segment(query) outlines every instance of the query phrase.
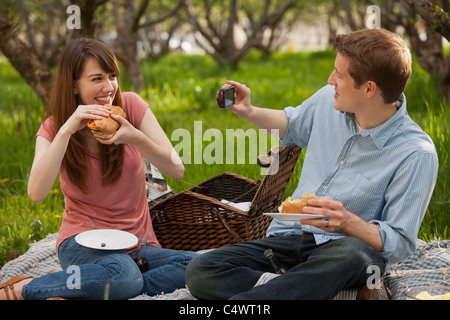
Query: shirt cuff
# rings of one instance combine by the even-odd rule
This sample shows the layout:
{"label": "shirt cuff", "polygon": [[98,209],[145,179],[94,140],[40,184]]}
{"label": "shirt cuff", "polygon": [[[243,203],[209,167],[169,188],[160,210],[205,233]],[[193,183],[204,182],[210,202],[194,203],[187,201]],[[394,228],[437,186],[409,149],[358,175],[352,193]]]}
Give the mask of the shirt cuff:
{"label": "shirt cuff", "polygon": [[292,138],[292,132],[290,124],[292,115],[295,109],[296,108],[291,107],[287,107],[283,110],[285,111],[288,122],[288,127],[286,132],[283,138],[280,138],[279,141],[280,144],[285,146],[290,145],[294,142]]}
{"label": "shirt cuff", "polygon": [[[415,248],[413,248],[411,246],[408,241],[404,238],[389,225],[385,222],[377,220],[373,220],[368,223],[376,224],[378,225],[383,244],[383,249],[381,252],[382,256],[390,263],[395,263],[408,257],[414,252]],[[413,247],[416,245],[413,243]]]}

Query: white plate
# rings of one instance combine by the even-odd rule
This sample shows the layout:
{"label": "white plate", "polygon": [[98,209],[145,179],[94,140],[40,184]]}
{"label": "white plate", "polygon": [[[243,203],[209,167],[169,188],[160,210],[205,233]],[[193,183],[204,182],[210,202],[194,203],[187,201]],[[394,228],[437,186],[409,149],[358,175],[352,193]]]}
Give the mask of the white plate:
{"label": "white plate", "polygon": [[74,239],[81,245],[91,248],[105,250],[117,250],[129,248],[137,244],[138,240],[136,236],[130,233],[124,231],[111,229],[97,229],[83,232],[77,235]]}
{"label": "white plate", "polygon": [[327,217],[323,215],[311,214],[307,214],[287,213],[264,213],[264,215],[270,216],[278,220],[283,221],[298,221],[302,219],[318,219],[327,218]]}

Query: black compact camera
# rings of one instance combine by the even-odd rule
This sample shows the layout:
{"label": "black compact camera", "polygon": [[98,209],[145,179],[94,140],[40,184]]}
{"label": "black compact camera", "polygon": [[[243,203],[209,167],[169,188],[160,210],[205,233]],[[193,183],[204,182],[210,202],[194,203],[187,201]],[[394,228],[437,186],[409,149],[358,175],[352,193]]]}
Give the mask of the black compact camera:
{"label": "black compact camera", "polygon": [[225,108],[235,104],[235,87],[231,85],[226,85],[218,90],[216,99],[218,104],[220,108]]}

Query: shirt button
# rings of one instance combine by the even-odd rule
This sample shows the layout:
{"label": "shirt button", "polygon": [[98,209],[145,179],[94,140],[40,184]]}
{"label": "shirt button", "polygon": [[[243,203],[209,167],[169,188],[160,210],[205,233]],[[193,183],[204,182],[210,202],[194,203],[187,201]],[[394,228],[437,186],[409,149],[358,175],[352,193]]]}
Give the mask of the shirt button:
{"label": "shirt button", "polygon": [[323,190],[327,190],[327,186],[323,186]]}
{"label": "shirt button", "polygon": [[343,165],[344,163],[343,159],[342,161],[341,159],[340,164]]}
{"label": "shirt button", "polygon": [[355,140],[356,138],[356,136],[353,136],[352,139]]}

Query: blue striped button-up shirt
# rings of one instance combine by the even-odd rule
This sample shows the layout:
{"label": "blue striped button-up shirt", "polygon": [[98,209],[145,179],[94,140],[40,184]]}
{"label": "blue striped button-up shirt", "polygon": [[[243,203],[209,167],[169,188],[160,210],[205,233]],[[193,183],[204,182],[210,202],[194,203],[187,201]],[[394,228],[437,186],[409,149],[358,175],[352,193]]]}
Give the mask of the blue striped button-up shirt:
{"label": "blue striped button-up shirt", "polygon": [[[361,217],[367,221],[378,225],[383,243],[383,255],[389,263],[393,263],[410,255],[415,249],[415,244],[419,228],[428,205],[436,182],[438,167],[437,153],[431,139],[407,114],[405,98],[403,94],[397,104],[398,112],[386,122],[374,128],[357,132],[353,114],[337,111],[334,107],[334,86],[327,85],[296,108],[289,107],[285,109],[289,124],[286,134],[280,142],[285,145],[295,143],[306,150],[304,163],[298,186],[292,198],[300,198],[304,192],[314,193],[319,197],[327,196],[342,203],[347,210]],[[268,230],[268,236],[277,234],[310,232],[314,234],[317,244],[344,236],[340,233],[328,233],[312,226],[302,225],[298,222],[279,221],[274,219]]]}

